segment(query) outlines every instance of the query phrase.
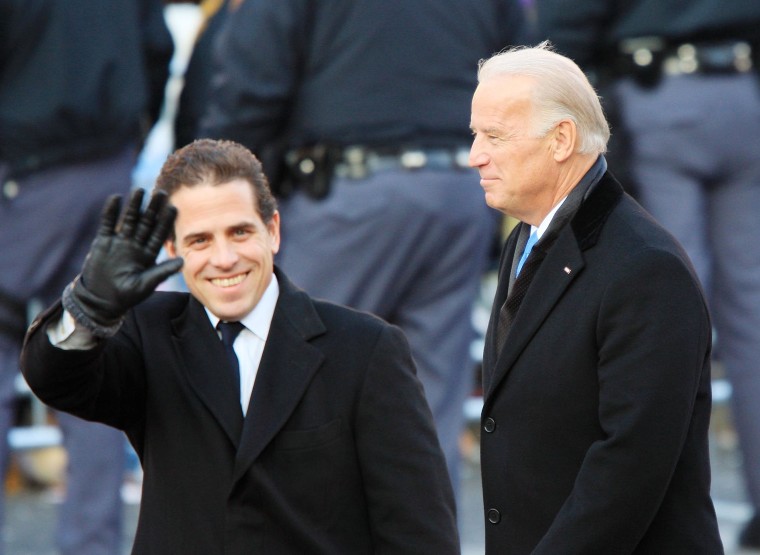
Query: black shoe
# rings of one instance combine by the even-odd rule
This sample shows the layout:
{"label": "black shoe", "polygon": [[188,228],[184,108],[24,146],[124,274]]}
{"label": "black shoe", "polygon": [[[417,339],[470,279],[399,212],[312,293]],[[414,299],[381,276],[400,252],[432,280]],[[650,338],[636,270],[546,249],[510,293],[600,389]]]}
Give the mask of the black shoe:
{"label": "black shoe", "polygon": [[760,548],[760,514],[756,513],[747,523],[739,535],[738,542],[740,547],[749,548]]}

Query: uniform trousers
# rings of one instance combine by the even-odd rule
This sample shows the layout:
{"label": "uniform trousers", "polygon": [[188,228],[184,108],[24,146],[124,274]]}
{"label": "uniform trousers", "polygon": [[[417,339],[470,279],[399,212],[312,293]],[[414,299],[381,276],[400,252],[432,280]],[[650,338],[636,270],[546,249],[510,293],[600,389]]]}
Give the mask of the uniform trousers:
{"label": "uniform trousers", "polygon": [[748,497],[756,511],[760,511],[760,344],[760,152],[760,76],[754,73],[712,75],[696,74],[665,77],[655,89],[643,89],[631,81],[621,81],[618,86],[625,124],[632,138],[631,168],[636,178],[640,202],[682,243],[696,268],[709,299],[716,334],[715,358],[723,363],[732,386],[732,410],[742,452]]}
{"label": "uniform trousers", "polygon": [[498,220],[497,214],[486,206],[476,173],[468,169],[450,170],[422,169],[418,170],[391,169],[374,173],[363,179],[335,178],[329,196],[322,200],[314,200],[299,192],[281,202],[282,224],[282,247],[276,261],[295,283],[313,295],[371,312],[400,327],[407,336],[436,425],[455,491],[458,487],[460,459],[459,440],[464,425],[463,404],[474,385],[474,364],[470,354],[470,346],[474,338],[472,311],[490,250]]}
{"label": "uniform trousers", "polygon": [[[17,396],[15,384],[19,370],[18,358],[25,329],[31,316],[28,309],[33,300],[45,307],[60,296],[65,286],[80,270],[98,226],[100,213],[107,197],[116,193],[124,195],[129,192],[136,149],[129,147],[112,156],[43,170],[18,178],[8,178],[5,167],[0,162],[0,239],[0,334],[0,438],[0,459],[4,476],[10,453],[6,438],[13,419]],[[121,432],[72,417],[59,415],[69,462],[66,497],[60,509],[58,547],[63,555],[115,555],[121,552],[121,500],[119,492],[124,478],[125,458],[125,439]]]}

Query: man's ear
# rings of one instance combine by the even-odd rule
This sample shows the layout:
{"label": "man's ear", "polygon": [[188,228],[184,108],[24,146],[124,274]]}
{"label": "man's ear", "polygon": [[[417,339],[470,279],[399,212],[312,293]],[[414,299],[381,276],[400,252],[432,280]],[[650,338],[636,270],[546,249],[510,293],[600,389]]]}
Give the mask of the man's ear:
{"label": "man's ear", "polygon": [[280,238],[280,216],[278,211],[275,211],[270,221],[267,225],[268,232],[269,232],[271,240],[271,245],[273,254],[277,254],[279,252],[281,236]]}
{"label": "man's ear", "polygon": [[177,256],[175,241],[171,239],[167,239],[164,243],[164,248],[169,257],[172,258],[178,257]]}
{"label": "man's ear", "polygon": [[556,162],[564,162],[574,153],[577,141],[577,128],[575,123],[570,120],[561,120],[555,127],[553,131],[553,155]]}

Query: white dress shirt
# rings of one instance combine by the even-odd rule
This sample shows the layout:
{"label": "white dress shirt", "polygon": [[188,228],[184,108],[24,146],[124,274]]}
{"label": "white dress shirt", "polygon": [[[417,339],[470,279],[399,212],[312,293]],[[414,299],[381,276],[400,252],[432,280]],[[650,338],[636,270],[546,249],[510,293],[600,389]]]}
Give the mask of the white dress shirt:
{"label": "white dress shirt", "polygon": [[568,197],[565,196],[557,203],[542,221],[538,227],[531,226],[531,232],[536,231],[538,241],[544,233],[548,228],[552,220],[556,213]]}
{"label": "white dress shirt", "polygon": [[[270,283],[254,309],[240,321],[245,327],[234,340],[233,348],[238,359],[240,372],[240,401],[243,414],[247,413],[248,405],[270,327],[279,294],[279,286],[276,276],[273,275]],[[220,320],[206,308],[206,313],[215,329]],[[220,338],[222,333],[217,332]]]}

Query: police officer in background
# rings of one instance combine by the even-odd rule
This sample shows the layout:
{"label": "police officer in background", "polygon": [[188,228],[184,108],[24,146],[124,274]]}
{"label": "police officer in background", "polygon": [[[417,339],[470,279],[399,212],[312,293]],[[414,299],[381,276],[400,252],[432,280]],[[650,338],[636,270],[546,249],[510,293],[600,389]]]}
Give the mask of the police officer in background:
{"label": "police officer in background", "polygon": [[591,74],[610,84],[622,127],[611,131],[627,134],[629,141],[628,160],[641,203],[683,243],[699,274],[710,300],[716,334],[715,358],[722,362],[732,383],[733,414],[742,452],[747,494],[756,513],[740,533],[739,542],[743,547],[760,548],[760,279],[760,157],[756,148],[760,141],[760,5],[757,0],[575,0],[569,10],[567,0],[536,0],[539,33]]}
{"label": "police officer in background", "polygon": [[409,338],[419,374],[432,410],[455,488],[458,484],[459,438],[464,426],[463,404],[474,383],[469,348],[474,336],[471,313],[496,229],[497,215],[483,204],[477,173],[468,168],[470,102],[478,61],[507,46],[520,43],[525,19],[519,0],[337,0],[324,2],[245,0],[220,32],[210,104],[199,135],[240,141],[261,156],[267,176],[279,187],[283,245],[277,261],[310,294],[374,313],[401,327]]}
{"label": "police officer in background", "polygon": [[[78,273],[96,231],[104,199],[115,193],[126,193],[132,185],[132,173],[141,140],[159,115],[174,44],[164,21],[162,0],[37,0],[2,0],[0,8],[0,260],[0,478],[4,478],[10,451],[6,439],[15,414],[20,347],[36,300],[42,307],[61,295],[64,286]],[[57,416],[68,457],[66,497],[60,509],[56,543],[61,555],[115,555],[121,552],[122,502],[120,492],[125,470],[125,438],[121,432],[62,413]],[[0,523],[2,519],[2,491],[0,487]]]}

